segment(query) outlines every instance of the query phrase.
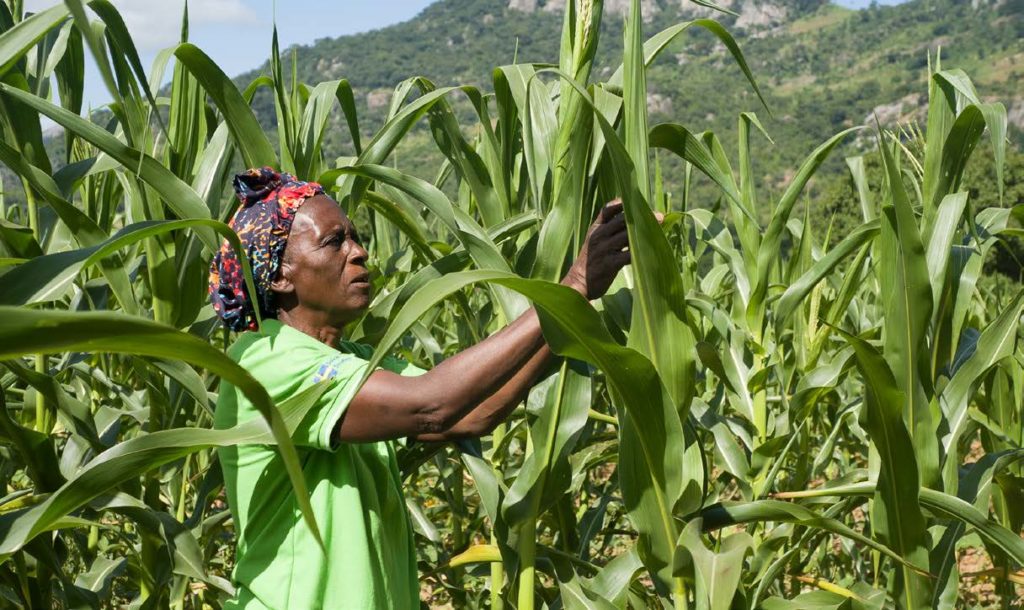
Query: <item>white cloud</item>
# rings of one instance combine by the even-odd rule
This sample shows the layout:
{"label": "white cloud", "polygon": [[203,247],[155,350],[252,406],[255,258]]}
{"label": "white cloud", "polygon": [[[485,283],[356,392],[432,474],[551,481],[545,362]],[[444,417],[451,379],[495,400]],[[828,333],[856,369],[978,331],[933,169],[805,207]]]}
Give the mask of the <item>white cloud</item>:
{"label": "white cloud", "polygon": [[[172,45],[179,40],[181,18],[184,0],[111,0],[120,13],[138,49],[143,52],[161,49]],[[257,14],[240,0],[194,0],[189,3],[189,23],[192,28],[203,25],[252,24],[259,22]],[[26,0],[25,5],[26,10],[37,11],[58,4],[56,0]]]}

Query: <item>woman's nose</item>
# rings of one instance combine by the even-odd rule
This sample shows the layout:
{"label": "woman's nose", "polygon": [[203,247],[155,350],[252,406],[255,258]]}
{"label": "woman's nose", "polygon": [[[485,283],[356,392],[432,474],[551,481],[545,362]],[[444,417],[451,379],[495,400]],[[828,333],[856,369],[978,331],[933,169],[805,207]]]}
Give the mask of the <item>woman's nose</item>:
{"label": "woman's nose", "polygon": [[355,264],[364,265],[368,257],[368,253],[364,247],[357,242],[353,242],[353,246],[350,250],[349,255],[349,262]]}

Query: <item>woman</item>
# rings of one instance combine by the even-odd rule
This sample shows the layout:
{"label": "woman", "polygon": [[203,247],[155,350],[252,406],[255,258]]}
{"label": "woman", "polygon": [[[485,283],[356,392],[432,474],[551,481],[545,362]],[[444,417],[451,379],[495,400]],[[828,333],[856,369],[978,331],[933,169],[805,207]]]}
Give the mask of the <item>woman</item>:
{"label": "woman", "polygon": [[[238,259],[226,242],[211,264],[210,296],[217,313],[231,329],[243,332],[227,353],[261,381],[277,404],[320,381],[330,379],[330,385],[293,434],[310,492],[310,500],[327,552],[322,554],[300,514],[283,466],[273,446],[247,445],[218,450],[237,539],[237,554],[233,578],[238,594],[226,608],[265,609],[398,609],[419,607],[415,552],[394,451],[394,441],[434,442],[487,435],[521,402],[552,356],[543,338],[536,312],[531,308],[502,330],[426,371],[397,359],[388,359],[357,389],[372,348],[343,340],[343,328],[360,317],[370,303],[367,254],[351,221],[320,186],[263,168],[237,175],[233,184],[242,205],[231,221],[252,264],[257,295],[253,298],[245,292]],[[601,296],[630,257],[621,203],[605,205],[588,234],[586,244],[562,282],[590,300]],[[214,426],[229,427],[258,415],[252,404],[230,384],[221,384]],[[260,308],[263,327],[257,330],[255,306]]]}

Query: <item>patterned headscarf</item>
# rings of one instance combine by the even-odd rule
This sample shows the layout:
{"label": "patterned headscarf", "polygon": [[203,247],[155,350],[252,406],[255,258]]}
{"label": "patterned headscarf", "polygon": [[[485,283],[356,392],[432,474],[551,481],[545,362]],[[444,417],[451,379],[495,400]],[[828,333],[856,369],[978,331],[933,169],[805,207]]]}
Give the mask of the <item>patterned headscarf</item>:
{"label": "patterned headscarf", "polygon": [[[242,204],[228,224],[237,233],[251,266],[257,295],[256,299],[261,317],[276,317],[271,286],[281,262],[295,213],[305,200],[325,191],[319,183],[299,181],[287,173],[277,173],[268,167],[250,169],[235,176],[233,183],[234,189]],[[257,329],[256,313],[252,297],[248,296],[240,261],[226,239],[211,263],[209,281],[209,295],[215,311],[229,328],[236,331]]]}

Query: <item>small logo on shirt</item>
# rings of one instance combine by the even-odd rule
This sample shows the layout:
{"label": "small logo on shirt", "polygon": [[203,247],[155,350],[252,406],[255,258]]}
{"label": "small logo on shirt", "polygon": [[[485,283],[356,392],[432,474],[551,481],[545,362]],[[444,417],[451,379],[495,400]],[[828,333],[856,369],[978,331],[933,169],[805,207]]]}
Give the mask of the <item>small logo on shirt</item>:
{"label": "small logo on shirt", "polygon": [[338,367],[343,360],[344,360],[351,355],[338,355],[321,364],[312,379],[313,383],[317,383],[324,380],[332,379],[337,376],[338,371]]}

